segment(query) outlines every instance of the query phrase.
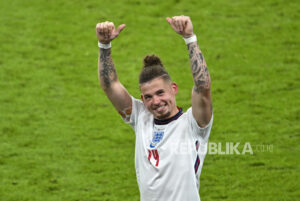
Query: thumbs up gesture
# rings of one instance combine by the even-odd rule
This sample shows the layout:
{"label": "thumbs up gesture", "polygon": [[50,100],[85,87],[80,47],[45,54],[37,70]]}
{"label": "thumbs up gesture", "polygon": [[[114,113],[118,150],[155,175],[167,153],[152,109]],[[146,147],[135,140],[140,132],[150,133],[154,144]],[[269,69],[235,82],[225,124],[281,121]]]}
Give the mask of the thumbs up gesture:
{"label": "thumbs up gesture", "polygon": [[107,44],[111,42],[112,40],[116,38],[125,27],[126,25],[124,24],[120,25],[116,30],[114,24],[114,23],[107,21],[106,22],[98,23],[96,26],[96,34],[98,39],[100,43]]}
{"label": "thumbs up gesture", "polygon": [[171,26],[175,32],[181,35],[185,38],[188,38],[194,35],[193,30],[193,26],[190,17],[181,15],[183,16],[175,16],[171,18],[167,17],[166,19]]}

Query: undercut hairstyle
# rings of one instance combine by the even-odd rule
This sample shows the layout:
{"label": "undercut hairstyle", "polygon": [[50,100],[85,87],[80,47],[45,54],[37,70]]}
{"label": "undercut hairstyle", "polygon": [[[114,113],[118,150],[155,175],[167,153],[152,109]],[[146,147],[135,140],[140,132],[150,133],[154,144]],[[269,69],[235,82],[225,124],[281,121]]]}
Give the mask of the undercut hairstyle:
{"label": "undercut hairstyle", "polygon": [[139,76],[139,84],[142,84],[152,80],[153,79],[160,77],[164,80],[167,81],[171,81],[171,78],[169,74],[165,69],[159,57],[153,54],[154,55],[148,55],[143,59],[144,64],[143,68]]}

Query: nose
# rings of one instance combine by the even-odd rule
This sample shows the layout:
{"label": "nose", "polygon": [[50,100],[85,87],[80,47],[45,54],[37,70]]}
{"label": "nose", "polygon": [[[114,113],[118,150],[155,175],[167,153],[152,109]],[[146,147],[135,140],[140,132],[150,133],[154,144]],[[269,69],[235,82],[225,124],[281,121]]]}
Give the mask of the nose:
{"label": "nose", "polygon": [[153,104],[155,105],[159,105],[160,103],[160,98],[157,96],[153,96]]}

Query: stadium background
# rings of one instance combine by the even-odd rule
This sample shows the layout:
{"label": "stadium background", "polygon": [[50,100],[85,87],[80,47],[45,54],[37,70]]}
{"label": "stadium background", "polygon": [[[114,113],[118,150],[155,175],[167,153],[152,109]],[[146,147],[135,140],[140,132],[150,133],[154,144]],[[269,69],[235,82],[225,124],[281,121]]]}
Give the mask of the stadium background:
{"label": "stadium background", "polygon": [[223,144],[227,142],[251,143],[254,154],[236,155],[207,155],[201,175],[201,200],[269,200],[276,201],[299,200],[299,135],[300,131],[299,116],[300,85],[299,76],[299,2],[292,0],[287,1],[281,0],[201,0],[144,1],[134,0],[123,1],[103,0],[70,1],[64,0],[2,0],[0,4],[0,201],[139,201],[139,196],[134,167],[134,134],[130,127],[125,125],[99,87],[97,75],[97,65],[98,51],[95,30],[96,23],[109,20],[118,25],[124,23],[128,26],[112,44],[113,57],[120,80],[134,97],[139,97],[138,74],[142,65],[142,59],[146,54],[154,53],[160,56],[165,66],[179,86],[177,102],[185,110],[190,106],[192,81],[187,51],[184,42],[169,26],[164,17],[184,14],[191,17],[198,40],[207,62],[212,79],[212,89],[214,112],[214,122],[210,141]]}

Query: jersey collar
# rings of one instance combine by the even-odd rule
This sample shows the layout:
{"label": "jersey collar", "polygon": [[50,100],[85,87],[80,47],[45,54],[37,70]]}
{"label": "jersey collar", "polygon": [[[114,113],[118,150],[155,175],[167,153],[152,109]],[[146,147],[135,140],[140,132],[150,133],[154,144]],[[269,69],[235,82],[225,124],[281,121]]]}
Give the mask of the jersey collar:
{"label": "jersey collar", "polygon": [[179,111],[179,112],[172,117],[164,120],[154,119],[154,124],[159,125],[165,125],[177,119],[183,114],[182,109],[183,108],[179,108],[177,107]]}

